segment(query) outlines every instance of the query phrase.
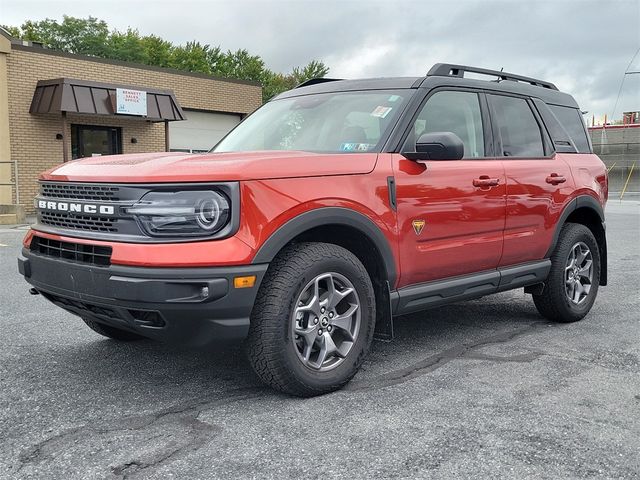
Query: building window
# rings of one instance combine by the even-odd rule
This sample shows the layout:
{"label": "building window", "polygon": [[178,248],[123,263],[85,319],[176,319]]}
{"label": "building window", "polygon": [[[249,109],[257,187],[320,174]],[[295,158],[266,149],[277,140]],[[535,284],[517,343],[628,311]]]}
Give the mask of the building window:
{"label": "building window", "polygon": [[122,153],[122,130],[118,127],[110,127],[87,125],[71,125],[71,135],[72,159],[87,157],[118,154]]}

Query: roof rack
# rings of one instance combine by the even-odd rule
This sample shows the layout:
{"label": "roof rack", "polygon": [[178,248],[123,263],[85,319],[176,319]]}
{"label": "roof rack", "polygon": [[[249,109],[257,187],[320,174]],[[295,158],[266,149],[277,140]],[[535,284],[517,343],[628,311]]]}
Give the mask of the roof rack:
{"label": "roof rack", "polygon": [[559,89],[552,83],[532,78],[505,72],[468,66],[451,64],[437,63],[427,72],[427,77],[432,76],[452,76],[460,78],[464,78],[464,73],[466,72],[498,77],[498,81],[507,80],[527,83],[531,85],[554,90]]}
{"label": "roof rack", "polygon": [[313,78],[306,81],[300,84],[295,87],[296,89],[299,88],[317,84],[343,80],[341,79],[327,78],[323,77],[319,77],[317,78]]}

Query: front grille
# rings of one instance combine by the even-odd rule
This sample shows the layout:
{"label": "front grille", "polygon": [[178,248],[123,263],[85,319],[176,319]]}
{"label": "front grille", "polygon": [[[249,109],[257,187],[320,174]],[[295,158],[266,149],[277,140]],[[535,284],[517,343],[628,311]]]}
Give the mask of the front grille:
{"label": "front grille", "polygon": [[120,201],[119,193],[120,188],[116,186],[102,185],[54,183],[42,183],[41,190],[41,194],[46,197],[53,198],[59,198],[79,200],[100,201]]}
{"label": "front grille", "polygon": [[[239,183],[140,184],[108,184],[41,181],[39,194],[34,200],[37,216],[37,221],[34,230],[46,233],[78,238],[88,238],[96,240],[142,243],[165,243],[169,240],[164,237],[151,237],[144,232],[135,216],[129,212],[130,207],[134,206],[151,191],[174,192],[190,189],[215,188],[231,198],[232,217],[236,220],[220,232],[208,238],[223,238],[229,235],[230,229],[237,228],[240,198]],[[194,242],[194,238],[177,236],[170,241],[181,242]]]}
{"label": "front grille", "polygon": [[92,216],[82,215],[75,215],[67,213],[49,212],[40,212],[40,222],[43,224],[61,228],[99,232],[117,232],[116,224],[117,220],[109,217]]}
{"label": "front grille", "polygon": [[111,262],[112,247],[76,243],[54,240],[42,237],[34,236],[29,249],[34,253],[53,258],[58,258],[98,266],[109,266]]}

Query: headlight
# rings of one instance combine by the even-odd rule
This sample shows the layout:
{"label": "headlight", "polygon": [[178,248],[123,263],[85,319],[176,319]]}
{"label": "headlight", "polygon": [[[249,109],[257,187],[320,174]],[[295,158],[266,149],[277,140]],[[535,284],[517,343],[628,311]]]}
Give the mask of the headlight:
{"label": "headlight", "polygon": [[205,191],[185,191],[175,192],[153,191],[148,193],[135,205],[127,209],[127,213],[134,216],[145,233],[155,237],[177,237],[181,236],[194,237],[210,236],[218,232],[228,224],[230,216],[230,203],[228,199],[223,193],[211,190]]}

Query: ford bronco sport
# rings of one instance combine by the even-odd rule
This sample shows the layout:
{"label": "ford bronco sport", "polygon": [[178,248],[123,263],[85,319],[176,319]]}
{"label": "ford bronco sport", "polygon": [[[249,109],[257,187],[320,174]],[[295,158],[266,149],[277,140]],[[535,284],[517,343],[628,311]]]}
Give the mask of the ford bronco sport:
{"label": "ford bronco sport", "polygon": [[599,286],[607,284],[607,252],[604,217],[608,178],[602,161],[593,153],[576,100],[548,82],[507,73],[457,65],[436,64],[425,77],[352,80],[314,79],[282,94],[253,113],[206,154],[158,153],[89,158],[63,164],[42,174],[40,195],[35,199],[37,222],[25,237],[18,268],[37,293],[80,318],[95,332],[123,342],[145,337],[202,346],[216,341],[245,339],[250,362],[261,379],[278,390],[301,396],[317,395],[340,388],[356,374],[375,335],[392,338],[394,316],[517,288],[531,294],[538,311],[550,321],[571,322],[582,319],[593,306]]}

